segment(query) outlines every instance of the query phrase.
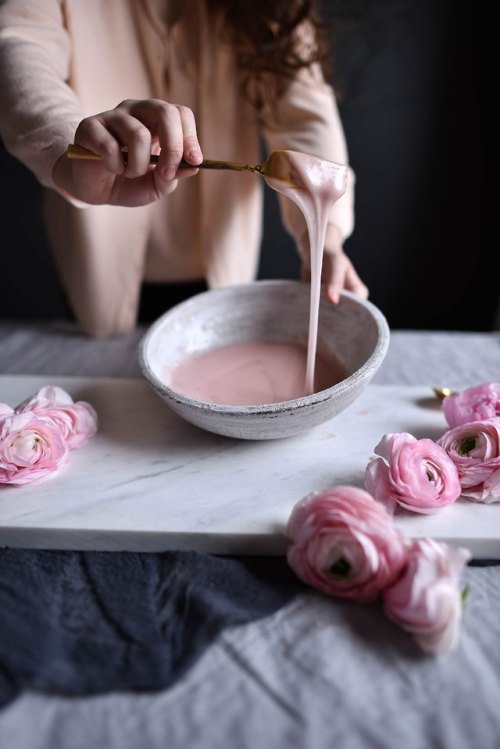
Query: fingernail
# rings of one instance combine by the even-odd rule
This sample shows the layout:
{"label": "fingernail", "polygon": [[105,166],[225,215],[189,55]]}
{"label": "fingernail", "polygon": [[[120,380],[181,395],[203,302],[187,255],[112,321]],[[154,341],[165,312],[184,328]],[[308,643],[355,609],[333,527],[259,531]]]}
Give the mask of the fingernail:
{"label": "fingernail", "polygon": [[192,148],[194,149],[189,150],[187,155],[190,162],[191,163],[195,164],[195,165],[200,163],[203,159],[203,157],[200,149],[196,148]]}
{"label": "fingernail", "polygon": [[339,301],[339,294],[335,288],[335,287],[330,286],[328,289],[328,295],[332,303],[337,304]]}

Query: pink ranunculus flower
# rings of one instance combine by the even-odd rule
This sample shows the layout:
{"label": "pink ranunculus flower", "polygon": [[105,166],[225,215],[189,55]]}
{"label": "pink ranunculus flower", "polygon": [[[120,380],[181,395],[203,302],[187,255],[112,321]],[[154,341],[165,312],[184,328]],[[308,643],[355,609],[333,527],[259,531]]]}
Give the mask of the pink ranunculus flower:
{"label": "pink ranunculus flower", "polygon": [[90,404],[84,401],[74,402],[71,396],[62,388],[54,386],[45,386],[39,390],[35,396],[21,404],[16,410],[19,414],[30,410],[41,418],[48,419],[58,424],[70,449],[73,450],[80,447],[97,432],[98,421],[96,412]]}
{"label": "pink ranunculus flower", "polygon": [[296,574],[304,581],[326,594],[366,602],[373,601],[385,587],[394,581],[404,566],[407,558],[406,540],[402,533],[396,528],[389,513],[364,490],[347,486],[335,486],[320,493],[312,494],[297,503],[293,509],[286,528],[286,535],[291,541],[287,554],[288,562]]}
{"label": "pink ranunculus flower", "polygon": [[408,561],[405,570],[395,583],[383,591],[384,610],[388,617],[394,621],[406,631],[412,634],[423,651],[431,653],[444,653],[452,651],[458,643],[459,631],[463,608],[463,598],[459,585],[460,572],[472,556],[468,550],[460,548],[454,548],[430,539],[414,540],[409,552]]}
{"label": "pink ranunculus flower", "polygon": [[488,382],[445,397],[442,403],[442,407],[446,420],[451,428],[474,421],[482,421],[500,416],[500,382]]}
{"label": "pink ranunculus flower", "polygon": [[437,441],[446,451],[457,468],[463,496],[471,500],[489,504],[500,501],[500,417],[492,419],[472,422],[458,426],[448,431]]}
{"label": "pink ranunculus flower", "polygon": [[462,492],[456,467],[444,449],[430,439],[417,439],[409,433],[385,434],[375,449],[376,457],[372,458],[368,464],[365,475],[365,488],[390,511],[394,511],[396,504],[419,513],[429,514],[456,501]]}
{"label": "pink ranunculus flower", "polygon": [[33,411],[2,416],[0,420],[0,484],[25,484],[39,479],[54,471],[65,463],[68,455],[67,446],[58,424],[46,419],[40,419]]}
{"label": "pink ranunculus flower", "polygon": [[12,415],[14,413],[14,409],[8,405],[3,403],[0,403],[0,423],[3,418],[4,417]]}

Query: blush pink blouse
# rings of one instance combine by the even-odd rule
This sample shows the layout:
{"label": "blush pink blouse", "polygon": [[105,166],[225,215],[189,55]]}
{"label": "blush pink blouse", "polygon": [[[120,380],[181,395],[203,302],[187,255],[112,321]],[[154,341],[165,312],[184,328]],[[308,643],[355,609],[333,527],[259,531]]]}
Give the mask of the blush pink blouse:
{"label": "blush pink blouse", "polygon": [[[193,0],[176,25],[169,27],[162,12],[165,2],[154,0],[5,0],[0,4],[0,134],[8,150],[29,168],[45,187],[44,210],[48,233],[63,285],[81,328],[93,336],[108,336],[126,332],[135,325],[142,280],[185,281],[205,277],[211,288],[250,281],[255,277],[261,240],[263,189],[268,189],[258,175],[201,170],[194,178],[180,181],[177,190],[154,204],[136,208],[86,205],[58,192],[52,177],[54,165],[74,139],[75,129],[84,117],[113,108],[124,99],[159,98],[190,107],[194,112],[204,157],[253,163],[261,161],[261,136],[268,151],[290,148],[344,164],[348,161],[345,138],[331,87],[325,83],[317,66],[301,71],[278,105],[276,122],[262,129],[251,108],[239,96],[239,80],[231,48],[221,41],[208,18],[203,0]],[[354,176],[350,170],[348,191],[333,207],[329,221],[339,227],[344,238],[352,232]],[[304,219],[294,204],[279,197],[283,224],[297,241],[305,231]]]}

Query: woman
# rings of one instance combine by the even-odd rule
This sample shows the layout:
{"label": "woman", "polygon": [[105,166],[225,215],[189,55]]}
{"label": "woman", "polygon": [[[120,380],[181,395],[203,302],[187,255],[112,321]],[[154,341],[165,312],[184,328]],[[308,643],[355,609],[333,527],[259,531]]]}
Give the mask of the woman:
{"label": "woman", "polygon": [[[187,282],[205,279],[210,287],[247,282],[255,278],[262,227],[262,181],[257,175],[178,168],[182,157],[194,167],[203,157],[252,163],[259,163],[261,136],[269,150],[287,149],[301,151],[341,163],[347,163],[345,140],[331,88],[325,83],[321,65],[326,55],[312,0],[251,1],[247,0],[59,0],[4,0],[0,7],[0,133],[8,150],[29,167],[46,188],[44,206],[48,234],[70,305],[83,331],[99,337],[128,331],[136,322],[142,282]],[[332,209],[325,248],[324,279],[332,302],[344,287],[366,296],[366,290],[341,247],[353,226],[353,173],[347,193]],[[307,235],[303,218],[291,201],[281,199],[283,222],[294,238],[307,270]],[[72,141],[101,155],[100,162],[68,160],[65,151]],[[150,152],[160,153],[157,168],[149,167]],[[129,151],[127,167],[123,164],[122,149]]]}

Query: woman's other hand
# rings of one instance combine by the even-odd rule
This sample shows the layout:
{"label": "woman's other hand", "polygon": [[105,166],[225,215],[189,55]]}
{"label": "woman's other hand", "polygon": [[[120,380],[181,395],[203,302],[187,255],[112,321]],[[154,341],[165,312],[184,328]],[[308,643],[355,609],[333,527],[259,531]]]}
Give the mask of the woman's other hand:
{"label": "woman's other hand", "polygon": [[[175,190],[179,178],[189,177],[197,173],[196,167],[203,159],[197,136],[194,114],[189,108],[155,99],[145,100],[126,100],[113,109],[84,119],[77,128],[74,140],[76,144],[101,155],[101,161],[69,159],[63,154],[54,167],[54,181],[59,188],[76,199],[92,204],[108,204],[126,206],[139,206],[151,203]],[[150,166],[150,157],[152,153],[160,155],[156,166]],[[193,169],[178,167],[182,158],[193,165]],[[127,150],[127,166],[123,160],[123,150]]]}
{"label": "woman's other hand", "polygon": [[[337,226],[329,224],[327,229],[322,266],[322,281],[325,286],[325,293],[328,300],[335,304],[339,302],[341,290],[345,289],[353,292],[366,299],[368,295],[368,288],[361,280],[349,258],[343,250],[341,233]],[[309,241],[307,231],[301,241],[302,258],[309,258]],[[302,267],[302,280],[310,281],[310,264],[304,259]]]}

